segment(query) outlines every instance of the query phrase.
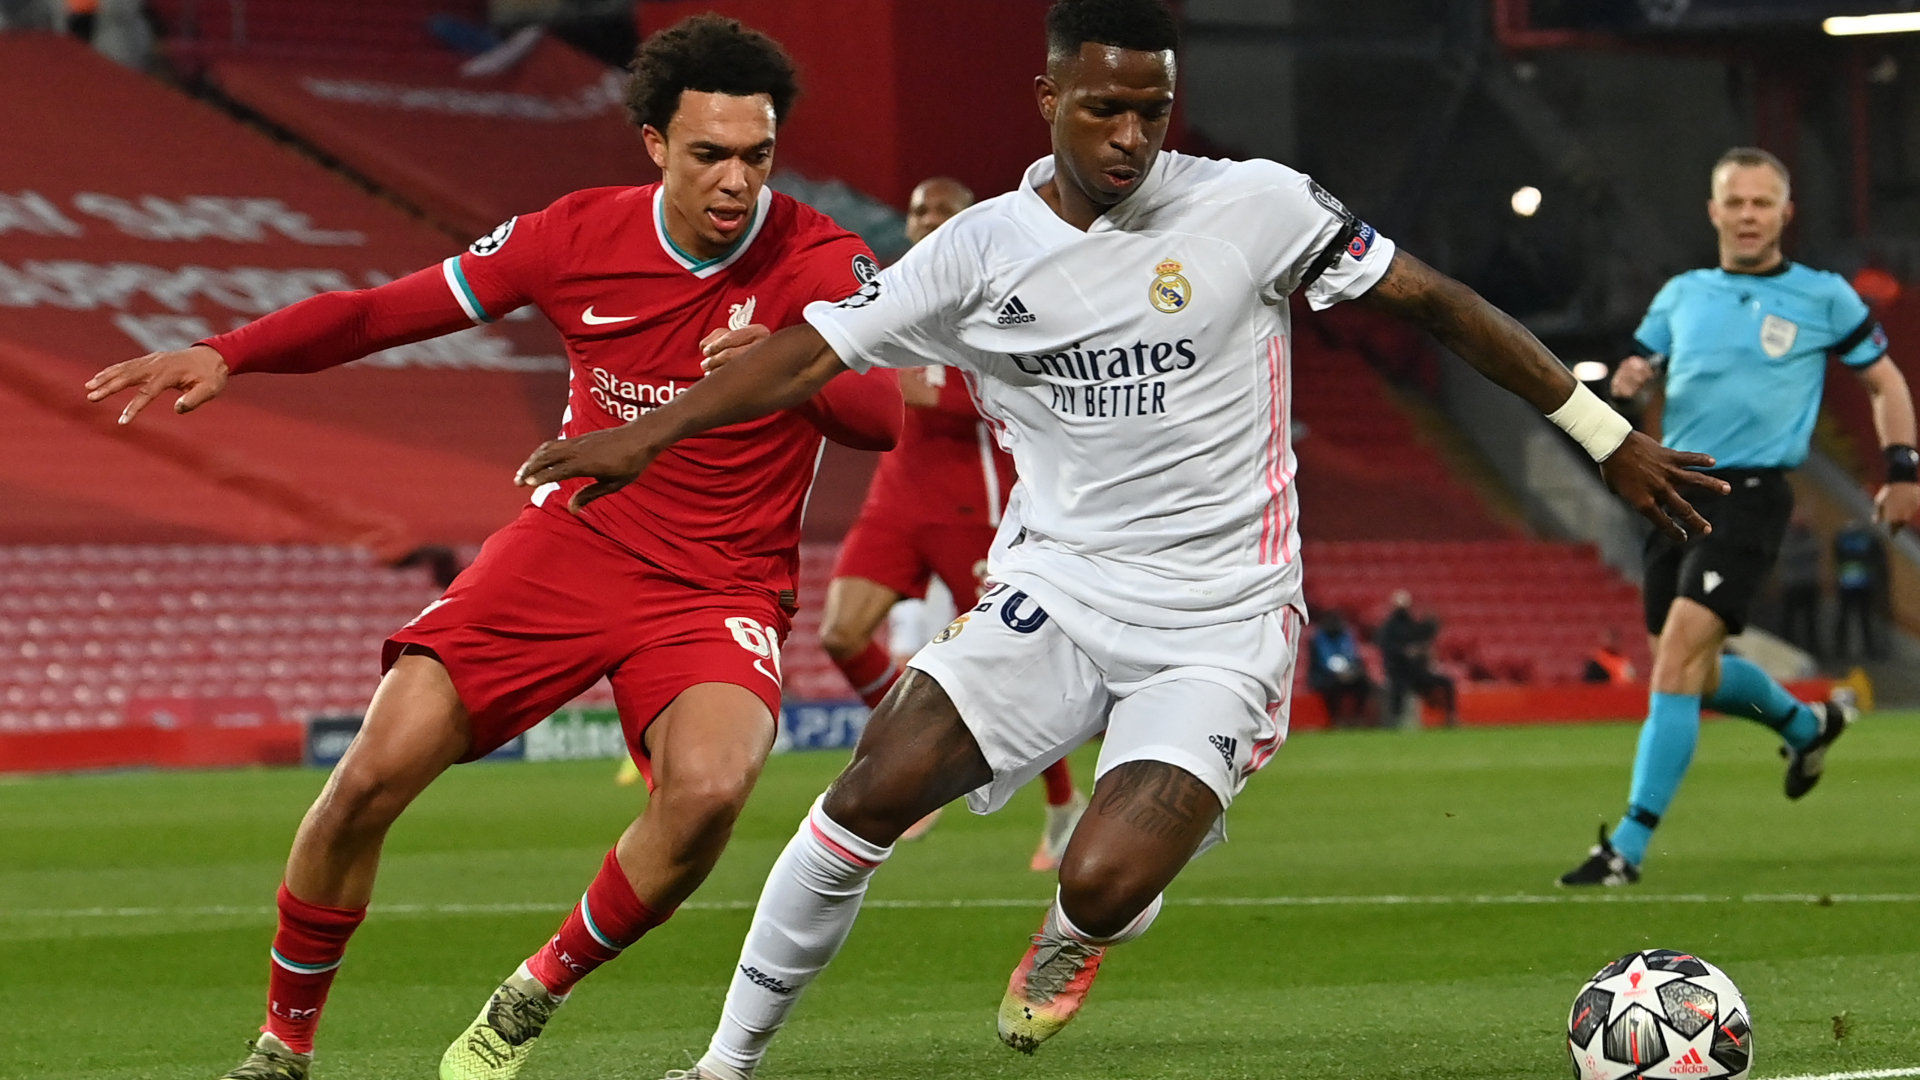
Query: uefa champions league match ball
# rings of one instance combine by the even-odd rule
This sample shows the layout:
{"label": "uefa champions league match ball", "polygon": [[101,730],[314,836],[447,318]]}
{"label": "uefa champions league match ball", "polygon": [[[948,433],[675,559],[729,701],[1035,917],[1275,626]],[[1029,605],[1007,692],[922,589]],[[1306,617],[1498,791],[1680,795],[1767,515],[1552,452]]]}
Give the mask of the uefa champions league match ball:
{"label": "uefa champions league match ball", "polygon": [[1738,988],[1722,970],[1695,956],[1670,950],[1649,950],[1625,955],[1600,970],[1579,990],[1568,1018],[1568,1038],[1575,1080],[1653,1080],[1660,1077],[1692,1080],[1746,1080],[1753,1064],[1751,1015]]}

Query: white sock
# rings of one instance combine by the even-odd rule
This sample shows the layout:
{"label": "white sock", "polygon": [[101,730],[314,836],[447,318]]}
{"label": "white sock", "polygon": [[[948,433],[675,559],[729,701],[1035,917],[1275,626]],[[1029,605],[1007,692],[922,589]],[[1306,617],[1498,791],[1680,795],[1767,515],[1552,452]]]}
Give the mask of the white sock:
{"label": "white sock", "polygon": [[718,1065],[749,1075],[756,1067],[802,991],[835,956],[852,929],[871,875],[893,850],[870,844],[830,819],[822,809],[823,796],[814,803],[805,822],[777,860],[765,884],[724,1005],[721,1022],[700,1065],[703,1069]]}
{"label": "white sock", "polygon": [[1049,916],[1064,936],[1087,944],[1104,947],[1124,943],[1142,936],[1155,920],[1163,907],[1164,894],[1159,895],[1138,915],[1117,933],[1109,937],[1099,937],[1083,931],[1072,922],[1062,907],[1056,889],[1056,898]]}

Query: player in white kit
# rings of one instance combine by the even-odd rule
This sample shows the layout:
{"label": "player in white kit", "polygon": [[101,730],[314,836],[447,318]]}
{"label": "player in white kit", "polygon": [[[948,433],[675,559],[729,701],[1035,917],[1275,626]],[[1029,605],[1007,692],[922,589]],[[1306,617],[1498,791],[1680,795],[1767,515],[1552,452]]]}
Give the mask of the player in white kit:
{"label": "player in white kit", "polygon": [[802,990],[831,959],[850,930],[871,875],[912,822],[958,796],[989,813],[1046,766],[1105,727],[1093,801],[1065,853],[1056,898],[1012,977],[998,1020],[1005,1043],[1029,1053],[1075,1014],[1108,946],[1139,936],[1159,912],[1161,892],[1193,855],[1221,838],[1222,811],[1282,742],[1304,612],[1290,420],[1288,293],[1301,289],[1315,309],[1353,298],[1422,326],[1488,376],[1538,407],[1585,445],[1616,492],[1671,533],[1706,527],[1675,486],[1724,487],[1690,470],[1712,459],[1666,450],[1619,419],[1517,323],[1378,235],[1304,175],[1270,161],[1224,162],[1161,152],[1174,91],[1176,24],[1160,0],[1058,0],[1048,15],[1049,63],[1036,92],[1055,152],[1031,167],[1017,190],[966,210],[847,300],[807,308],[808,325],[782,331],[627,428],[542,446],[520,472],[527,485],[586,475],[600,480],[585,496],[618,489],[675,439],[797,402],[839,370],[945,364],[964,372],[1020,475],[990,557],[991,590],[926,647],[872,718],[851,763],[814,808],[769,875],[711,1047],[695,1067],[669,1077],[738,1080],[750,1076]]}

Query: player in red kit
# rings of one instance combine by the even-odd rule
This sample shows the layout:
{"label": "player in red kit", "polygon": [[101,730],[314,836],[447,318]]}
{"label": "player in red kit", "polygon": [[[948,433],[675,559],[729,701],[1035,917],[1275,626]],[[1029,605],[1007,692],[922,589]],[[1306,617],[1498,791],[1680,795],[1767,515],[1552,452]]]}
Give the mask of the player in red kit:
{"label": "player in red kit", "polygon": [[[1015,478],[1013,458],[998,446],[960,374],[937,365],[901,372],[901,386],[908,408],[899,446],[883,456],[859,515],[844,541],[828,592],[820,630],[822,646],[868,707],[876,707],[902,673],[895,656],[925,644],[924,639],[883,649],[873,635],[892,607],[904,598],[924,598],[931,579],[939,577],[963,612],[984,593],[987,555]],[[1069,765],[1064,758],[1043,771],[1048,818],[1029,866],[1036,871],[1054,871],[1087,802],[1073,786]],[[937,177],[920,182],[911,195],[905,231],[914,245],[974,202],[973,193],[956,179]],[[907,841],[923,837],[940,816],[935,810],[902,835]]]}
{"label": "player in red kit", "polygon": [[[780,698],[780,645],[795,606],[801,514],[824,432],[860,448],[887,449],[897,436],[903,408],[895,382],[849,377],[798,408],[690,441],[660,471],[583,509],[580,482],[543,488],[440,599],[386,642],[384,677],[357,738],[300,826],[280,891],[266,1023],[235,1080],[305,1080],[320,1011],[350,935],[365,915],[386,831],[408,804],[449,765],[483,757],[604,677],[610,679],[631,753],[647,773],[653,794],[556,934],[499,987],[440,1063],[443,1080],[510,1080],[573,985],[668,917],[711,870],[773,743]],[[564,438],[621,426],[699,382],[705,365],[800,319],[807,302],[845,298],[878,270],[864,244],[822,215],[766,187],[778,126],[796,94],[791,64],[775,42],[730,20],[702,15],[656,35],[640,46],[628,91],[628,108],[664,178],[656,186],[583,190],[504,224],[457,257],[377,289],[318,296],[187,350],[151,355],[107,369],[88,384],[94,401],[135,387],[123,423],[164,389],[179,389],[181,413],[215,397],[229,372],[314,372],[378,350],[494,320],[525,304],[536,304],[563,333],[571,366]]]}

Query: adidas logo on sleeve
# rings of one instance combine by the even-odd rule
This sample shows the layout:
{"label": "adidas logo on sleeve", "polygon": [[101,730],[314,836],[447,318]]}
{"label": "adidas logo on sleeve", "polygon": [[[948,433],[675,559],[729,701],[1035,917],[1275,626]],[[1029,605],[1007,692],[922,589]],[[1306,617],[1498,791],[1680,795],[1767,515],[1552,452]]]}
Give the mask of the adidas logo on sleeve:
{"label": "adidas logo on sleeve", "polygon": [[998,325],[1009,326],[1034,323],[1038,317],[1029,312],[1017,295],[1010,298],[999,310],[997,320]]}

